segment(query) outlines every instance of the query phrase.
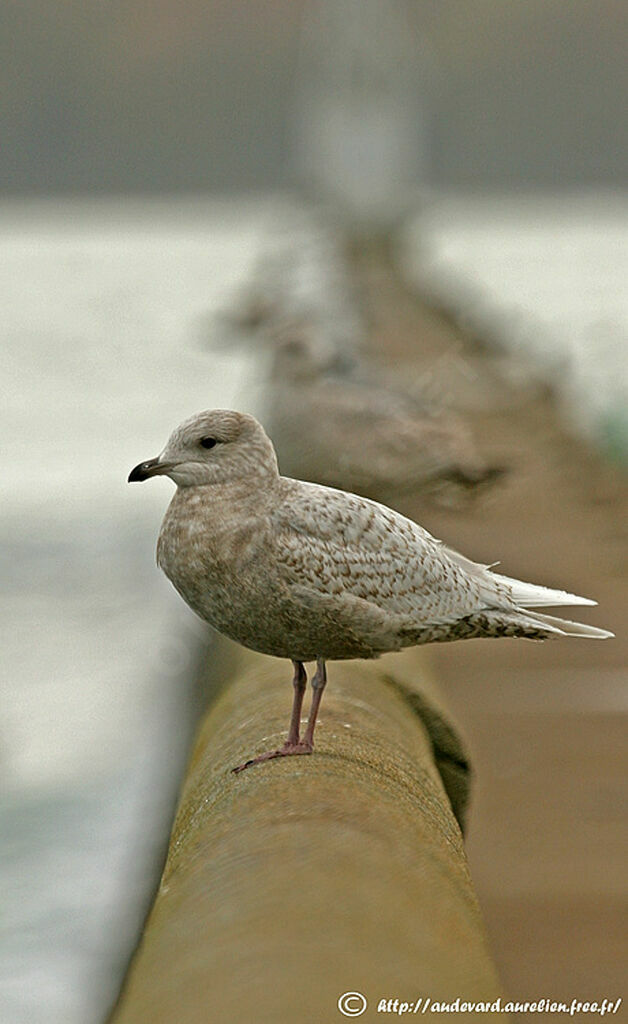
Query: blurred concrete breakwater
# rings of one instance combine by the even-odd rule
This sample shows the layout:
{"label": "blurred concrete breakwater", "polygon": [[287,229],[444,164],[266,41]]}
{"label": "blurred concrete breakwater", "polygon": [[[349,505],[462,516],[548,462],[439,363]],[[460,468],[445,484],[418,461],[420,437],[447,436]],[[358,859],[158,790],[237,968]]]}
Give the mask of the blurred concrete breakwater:
{"label": "blurred concrete breakwater", "polygon": [[[210,336],[218,351],[230,343],[254,353],[260,365],[259,415],[275,445],[282,473],[390,502],[400,494],[420,488],[429,490],[434,500],[452,503],[500,477],[504,467],[488,463],[477,449],[465,416],[435,387],[432,375],[404,377],[389,364],[371,361],[367,350],[383,346],[373,343],[378,306],[387,300],[387,289],[378,282],[371,293],[372,266],[388,269],[392,261],[386,247],[375,244],[351,245],[344,233],[326,222],[324,211],[296,210],[266,238],[266,251],[232,304],[214,322]],[[411,322],[407,329],[419,353],[424,340]]]}
{"label": "blurred concrete breakwater", "polygon": [[468,871],[460,832],[434,757],[434,739],[443,759],[443,742],[462,774],[449,788],[462,794],[466,784],[463,750],[429,686],[420,653],[411,651],[372,663],[334,663],[315,754],[271,762],[234,776],[228,769],[282,733],[289,686],[289,665],[246,652],[238,653],[234,677],[203,720],[189,765],[160,888],[111,1024],[206,1024],[317,1022],[336,1019],[338,998],[348,991],[362,993],[370,1005],[363,1019],[374,1020],[380,998],[412,998],[429,993],[433,999],[494,999],[500,993]]}

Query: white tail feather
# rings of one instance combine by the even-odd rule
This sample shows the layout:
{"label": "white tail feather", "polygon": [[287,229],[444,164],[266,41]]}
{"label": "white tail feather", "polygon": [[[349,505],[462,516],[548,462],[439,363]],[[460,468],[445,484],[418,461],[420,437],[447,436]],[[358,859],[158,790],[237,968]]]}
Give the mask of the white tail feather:
{"label": "white tail feather", "polygon": [[580,637],[594,639],[605,639],[615,637],[612,632],[586,624],[579,623],[540,613],[528,613],[525,618],[532,623],[542,626],[552,633],[563,636]]}
{"label": "white tail feather", "polygon": [[597,639],[614,638],[614,633],[600,628],[527,610],[531,608],[558,606],[595,606],[598,602],[571,593],[525,582],[493,572],[489,566],[473,562],[451,549],[446,548],[447,555],[476,581],[480,583],[482,595],[490,608],[497,595],[495,590],[501,590],[503,600],[503,588],[507,588],[508,596],[521,611],[521,615],[532,625],[540,626],[548,632],[560,636],[570,636]]}
{"label": "white tail feather", "polygon": [[510,588],[513,601],[522,607],[544,607],[565,605],[594,606],[598,603],[593,600],[566,592],[545,587],[510,578],[496,573],[491,573],[493,577],[501,583],[505,584]]}

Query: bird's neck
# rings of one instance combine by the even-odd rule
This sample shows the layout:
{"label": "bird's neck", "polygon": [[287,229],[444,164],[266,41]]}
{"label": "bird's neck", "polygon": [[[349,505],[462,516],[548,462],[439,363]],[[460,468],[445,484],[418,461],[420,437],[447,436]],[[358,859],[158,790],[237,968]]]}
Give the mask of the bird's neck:
{"label": "bird's neck", "polygon": [[259,533],[259,524],[273,498],[273,487],[256,487],[256,481],[233,480],[228,483],[177,488],[164,518],[157,548],[157,561],[178,589],[184,588],[185,581],[180,580],[181,566],[187,562],[218,566],[232,553],[234,558],[244,558],[252,539]]}
{"label": "bird's neck", "polygon": [[164,523],[177,532],[196,531],[203,522],[206,539],[222,537],[236,529],[237,525],[263,516],[274,495],[275,485],[273,481],[238,478],[227,482],[187,487],[178,487],[167,511]]}

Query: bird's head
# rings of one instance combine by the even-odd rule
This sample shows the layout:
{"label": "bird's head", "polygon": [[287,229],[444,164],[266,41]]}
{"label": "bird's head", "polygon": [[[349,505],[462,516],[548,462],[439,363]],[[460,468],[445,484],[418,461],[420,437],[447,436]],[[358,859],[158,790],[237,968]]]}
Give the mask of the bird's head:
{"label": "bird's head", "polygon": [[167,475],[180,487],[185,487],[227,483],[233,480],[250,477],[252,481],[264,477],[275,478],[278,474],[277,461],[272,443],[259,423],[253,416],[229,410],[208,410],[192,416],[175,429],[160,455],[137,465],[128,476],[129,482],[143,481],[155,475]]}
{"label": "bird's head", "polygon": [[272,366],[272,374],[274,378],[289,383],[299,384],[316,381],[323,378],[345,375],[351,364],[350,358],[344,355],[323,332],[314,328],[296,324],[284,326],[275,339]]}

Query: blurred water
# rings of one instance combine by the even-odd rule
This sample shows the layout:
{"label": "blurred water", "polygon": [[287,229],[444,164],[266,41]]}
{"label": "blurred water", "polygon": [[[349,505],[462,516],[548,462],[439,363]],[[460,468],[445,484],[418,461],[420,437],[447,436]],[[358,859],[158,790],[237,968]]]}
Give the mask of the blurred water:
{"label": "blurred water", "polygon": [[605,446],[612,455],[628,458],[628,197],[620,192],[547,196],[537,195],[496,198],[434,197],[406,233],[404,249],[405,270],[420,287],[455,314],[462,327],[485,341],[492,339],[534,368],[538,375],[553,386],[571,425],[593,442]]}
{"label": "blurred water", "polygon": [[155,536],[173,485],[164,479],[147,488],[125,484],[130,467],[160,451],[171,429],[184,417],[204,407],[242,405],[242,390],[249,376],[247,355],[205,350],[197,326],[248,273],[255,260],[269,212],[259,204],[117,202],[7,205],[0,207],[0,284],[3,313],[2,479],[5,496],[1,539],[4,690],[0,722],[1,826],[0,1020],[18,1024],[87,1024],[101,1020],[113,997],[155,881],[191,723],[192,660],[206,639],[205,629],[183,605],[154,565]]}

